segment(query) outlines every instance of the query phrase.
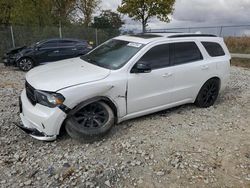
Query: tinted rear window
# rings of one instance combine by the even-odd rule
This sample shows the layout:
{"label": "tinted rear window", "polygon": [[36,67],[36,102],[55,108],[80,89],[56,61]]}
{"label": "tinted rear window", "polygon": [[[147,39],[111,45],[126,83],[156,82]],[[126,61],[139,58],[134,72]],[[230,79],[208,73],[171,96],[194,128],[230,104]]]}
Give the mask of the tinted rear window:
{"label": "tinted rear window", "polygon": [[174,58],[174,65],[177,65],[192,62],[196,61],[201,60],[203,59],[202,55],[198,47],[195,42],[179,42],[181,43],[176,43],[170,44],[173,46]]}
{"label": "tinted rear window", "polygon": [[202,42],[203,45],[207,51],[210,56],[213,57],[224,56],[225,54],[225,53],[223,49],[220,44],[213,42]]}

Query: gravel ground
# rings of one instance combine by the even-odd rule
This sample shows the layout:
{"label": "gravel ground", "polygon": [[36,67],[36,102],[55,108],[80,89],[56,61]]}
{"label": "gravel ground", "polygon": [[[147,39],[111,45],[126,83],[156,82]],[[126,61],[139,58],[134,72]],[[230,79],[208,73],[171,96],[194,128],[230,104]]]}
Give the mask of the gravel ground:
{"label": "gravel ground", "polygon": [[234,187],[250,187],[250,69],[232,67],[232,72],[230,84],[220,96],[215,106],[207,109],[200,109],[191,104],[128,121],[116,126],[108,137],[102,141],[91,144],[80,143],[66,136],[61,137],[56,142],[47,143],[35,140],[14,126],[13,122],[19,122],[18,111],[18,99],[24,83],[24,73],[12,68],[7,68],[0,64],[0,183],[0,187],[125,187]]}

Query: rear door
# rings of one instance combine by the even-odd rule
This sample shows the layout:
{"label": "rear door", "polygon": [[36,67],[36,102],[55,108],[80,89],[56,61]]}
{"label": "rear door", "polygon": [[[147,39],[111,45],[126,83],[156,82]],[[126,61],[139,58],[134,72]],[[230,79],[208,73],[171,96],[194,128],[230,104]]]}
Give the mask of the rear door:
{"label": "rear door", "polygon": [[171,65],[173,69],[174,77],[174,87],[173,102],[191,102],[196,96],[202,84],[207,78],[211,70],[213,70],[212,64],[207,61],[204,61],[204,54],[202,54],[200,48],[201,48],[201,44],[197,42],[193,41],[187,41],[185,42],[175,42],[170,44],[171,54]]}
{"label": "rear door", "polygon": [[77,53],[76,56],[83,55],[87,53],[91,50],[92,50],[91,46],[89,45],[87,41],[80,41],[76,43],[76,50],[77,48],[76,53]]}
{"label": "rear door", "polygon": [[76,55],[77,57],[77,50],[76,43],[78,42],[71,40],[60,40],[58,43],[58,47],[59,53],[58,60],[66,59],[75,57]]}

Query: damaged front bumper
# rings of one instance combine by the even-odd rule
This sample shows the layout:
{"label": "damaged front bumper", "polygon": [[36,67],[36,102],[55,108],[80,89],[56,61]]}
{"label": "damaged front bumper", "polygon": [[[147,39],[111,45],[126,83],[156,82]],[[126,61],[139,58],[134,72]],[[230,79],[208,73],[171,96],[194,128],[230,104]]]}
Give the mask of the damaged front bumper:
{"label": "damaged front bumper", "polygon": [[28,134],[32,137],[38,140],[43,141],[52,141],[56,140],[57,136],[56,135],[52,136],[49,136],[44,133],[41,132],[36,129],[32,128],[28,128],[24,126],[24,125],[20,123],[21,124],[14,123],[15,125],[23,131]]}
{"label": "damaged front bumper", "polygon": [[27,133],[34,138],[43,141],[51,141],[55,140],[60,133],[61,126],[66,118],[66,114],[61,109],[57,108],[50,108],[39,104],[33,105],[31,103],[27,97],[26,92],[26,90],[23,90],[23,91],[20,98],[19,99],[19,103],[21,123],[17,125],[22,130]]}

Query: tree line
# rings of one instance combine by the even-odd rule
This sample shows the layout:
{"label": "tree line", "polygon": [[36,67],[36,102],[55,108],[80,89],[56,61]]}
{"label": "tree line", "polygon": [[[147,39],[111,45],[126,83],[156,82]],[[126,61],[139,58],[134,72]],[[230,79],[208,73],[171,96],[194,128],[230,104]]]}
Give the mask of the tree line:
{"label": "tree line", "polygon": [[41,26],[57,24],[62,21],[64,24],[79,23],[86,25],[89,25],[91,22],[92,16],[96,9],[97,9],[100,2],[99,0],[0,0],[0,23],[6,25],[14,24],[25,25],[36,25]]}
{"label": "tree line", "polygon": [[[43,27],[57,24],[70,25],[75,24],[82,25],[86,27],[105,28],[112,30],[118,30],[124,23],[122,20],[121,14],[127,15],[131,18],[141,22],[143,32],[145,32],[149,21],[152,17],[156,17],[160,20],[166,22],[170,21],[169,16],[173,12],[175,0],[122,0],[121,5],[117,7],[117,12],[109,10],[101,10],[100,3],[101,5],[101,0],[0,0],[0,24],[7,26],[13,24],[23,25],[27,26],[32,25]],[[93,18],[95,12],[97,12],[101,13]]]}

